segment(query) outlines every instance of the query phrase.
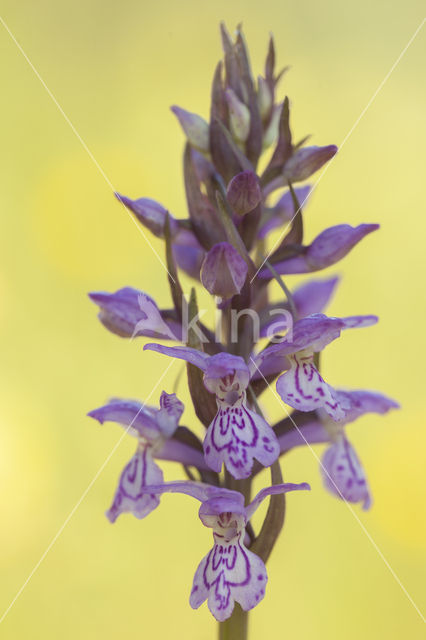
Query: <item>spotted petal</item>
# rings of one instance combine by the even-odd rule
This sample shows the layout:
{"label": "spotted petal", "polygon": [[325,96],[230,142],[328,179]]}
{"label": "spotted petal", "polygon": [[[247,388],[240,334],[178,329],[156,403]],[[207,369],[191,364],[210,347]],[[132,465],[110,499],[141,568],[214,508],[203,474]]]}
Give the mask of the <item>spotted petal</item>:
{"label": "spotted petal", "polygon": [[160,408],[157,412],[155,417],[159,428],[163,436],[167,438],[171,437],[178,425],[182,414],[184,410],[184,405],[177,397],[175,393],[169,394],[163,391],[160,397]]}
{"label": "spotted petal", "polygon": [[277,391],[284,402],[297,409],[304,411],[310,411],[323,407],[332,418],[336,421],[342,420],[345,415],[345,411],[340,404],[332,387],[326,383],[313,363],[313,356],[300,354],[288,357],[291,364],[290,369],[280,376],[276,385]]}
{"label": "spotted petal", "polygon": [[328,448],[323,456],[321,469],[324,483],[326,489],[336,496],[349,502],[354,503],[363,502],[363,510],[367,510],[371,505],[371,497],[364,470],[358,458],[354,449],[343,434],[339,439]]}
{"label": "spotted petal", "polygon": [[163,482],[163,472],[153,460],[149,446],[136,453],[125,467],[120,477],[118,487],[115,494],[113,502],[110,508],[106,513],[109,520],[113,523],[121,513],[130,512],[136,517],[140,519],[145,517],[159,505],[159,498],[153,493],[146,493],[142,490],[146,485],[157,484]]}
{"label": "spotted petal", "polygon": [[277,458],[279,454],[279,446],[274,432],[262,417],[249,409],[243,403],[238,405],[220,407],[218,412],[207,431],[204,442],[204,449],[206,462],[213,470],[219,472],[224,464],[230,473],[238,480],[250,476],[254,458],[266,466],[270,466]]}
{"label": "spotted petal", "polygon": [[214,617],[221,622],[230,617],[234,608],[234,603],[238,602],[244,611],[250,610],[263,599],[267,580],[266,568],[262,560],[246,548],[243,543],[239,541],[226,544],[217,543],[201,562],[197,569],[194,579],[190,599],[191,608],[198,608],[207,598],[209,608]]}

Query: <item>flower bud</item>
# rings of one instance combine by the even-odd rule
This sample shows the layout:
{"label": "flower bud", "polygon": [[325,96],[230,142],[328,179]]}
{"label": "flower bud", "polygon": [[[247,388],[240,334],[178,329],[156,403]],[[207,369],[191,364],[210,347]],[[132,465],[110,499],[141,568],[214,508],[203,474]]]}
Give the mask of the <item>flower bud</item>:
{"label": "flower bud", "polygon": [[258,205],[261,200],[262,195],[258,179],[255,173],[251,171],[244,171],[233,177],[228,186],[227,191],[227,200],[235,213],[242,216],[251,211]]}
{"label": "flower bud", "polygon": [[190,144],[197,149],[203,152],[209,152],[209,125],[202,117],[197,114],[189,112],[177,106],[173,106],[171,109],[178,119],[184,132],[187,137]]}
{"label": "flower bud", "polygon": [[262,76],[258,76],[258,90],[257,97],[258,105],[261,117],[263,121],[267,119],[270,114],[273,102],[273,98],[271,90],[268,83],[266,81]]}
{"label": "flower bud", "polygon": [[262,143],[263,149],[267,149],[269,147],[278,139],[280,118],[281,116],[282,104],[274,105],[272,112],[270,121],[264,134]]}
{"label": "flower bud", "polygon": [[286,163],[284,169],[284,177],[291,182],[302,181],[309,177],[318,170],[337,153],[338,147],[333,145],[323,147],[313,146],[299,149]]}
{"label": "flower bud", "polygon": [[244,284],[247,274],[248,268],[245,261],[234,247],[226,241],[213,246],[206,256],[201,269],[201,279],[203,286],[212,294],[227,299],[240,292]]}
{"label": "flower bud", "polygon": [[247,106],[239,100],[232,89],[227,89],[225,94],[228,105],[230,117],[230,127],[233,137],[239,142],[245,142],[249,136],[250,126],[250,112]]}
{"label": "flower bud", "polygon": [[[132,199],[115,192],[117,199],[125,205],[135,216],[138,220],[156,236],[161,238],[164,237],[164,227],[168,211],[165,207],[153,199],[147,198]],[[178,224],[175,219],[169,215],[170,224],[172,235],[176,233]]]}

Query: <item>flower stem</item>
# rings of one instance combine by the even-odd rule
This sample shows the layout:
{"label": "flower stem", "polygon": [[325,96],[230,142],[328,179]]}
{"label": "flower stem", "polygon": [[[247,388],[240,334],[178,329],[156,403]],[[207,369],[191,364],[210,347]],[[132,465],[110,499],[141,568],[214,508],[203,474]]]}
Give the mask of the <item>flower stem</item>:
{"label": "flower stem", "polygon": [[235,604],[234,610],[231,616],[223,622],[219,623],[219,631],[218,640],[247,640],[248,634],[248,611],[243,611],[239,605]]}

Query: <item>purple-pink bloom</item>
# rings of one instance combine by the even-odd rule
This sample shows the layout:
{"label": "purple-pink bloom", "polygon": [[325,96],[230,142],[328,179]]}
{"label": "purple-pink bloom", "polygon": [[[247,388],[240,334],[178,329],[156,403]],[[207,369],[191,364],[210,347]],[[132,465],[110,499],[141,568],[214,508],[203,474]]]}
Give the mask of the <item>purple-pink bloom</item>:
{"label": "purple-pink bloom", "polygon": [[144,348],[192,363],[204,372],[204,384],[208,390],[216,395],[218,411],[207,430],[203,445],[206,462],[213,471],[220,472],[223,463],[229,472],[238,480],[250,476],[254,458],[265,466],[270,466],[278,458],[279,448],[275,434],[262,416],[247,407],[246,390],[251,377],[252,371],[242,357],[223,352],[212,356],[188,347],[168,347],[150,342]]}
{"label": "purple-pink bloom", "polygon": [[[177,459],[184,464],[197,464],[202,458],[199,453],[180,443],[174,443],[177,447],[170,446],[170,439],[177,428],[184,409],[183,403],[173,394],[168,394],[163,391],[160,398],[160,408],[149,407],[136,401],[115,399],[106,405],[92,411],[88,415],[102,423],[109,421],[119,423],[131,436],[136,437],[138,442],[136,452],[122,471],[112,505],[106,514],[110,521],[114,522],[121,513],[130,512],[138,518],[143,518],[159,505],[157,496],[141,491],[148,484],[157,484],[163,482],[163,473],[154,460],[155,456],[170,459]],[[167,452],[164,446],[169,439],[169,444]]]}
{"label": "purple-pink bloom", "polygon": [[160,339],[168,339],[177,340],[181,331],[181,327],[175,323],[169,321],[168,323],[164,320],[160,311],[154,300],[144,292],[130,287],[125,287],[113,293],[101,292],[89,292],[89,298],[101,308],[98,316],[103,325],[110,331],[122,337],[130,337],[143,336]]}
{"label": "purple-pink bloom", "polygon": [[[356,227],[352,227],[346,224],[342,224],[327,229],[320,233],[317,237],[309,246],[303,247],[302,251],[296,255],[274,263],[275,270],[280,274],[299,274],[313,272],[323,269],[336,263],[348,254],[352,248],[362,240],[365,236],[379,228],[379,224],[362,224]],[[260,271],[259,276],[263,278],[271,278],[271,274],[268,268],[266,267]]]}
{"label": "purple-pink bloom", "polygon": [[374,316],[355,316],[343,318],[328,317],[323,314],[314,314],[294,323],[290,338],[284,337],[282,342],[268,347],[258,354],[254,362],[261,372],[263,364],[270,374],[270,365],[278,358],[277,362],[283,367],[283,357],[288,361],[287,370],[278,378],[276,388],[283,401],[293,407],[302,411],[309,411],[323,407],[334,420],[339,421],[343,419],[345,415],[344,407],[337,397],[333,388],[325,382],[314,363],[314,354],[322,350],[331,342],[340,336],[341,331],[348,328],[365,327],[376,323],[378,319]]}
{"label": "purple-pink bloom", "polygon": [[205,288],[212,294],[224,299],[228,299],[235,295],[240,293],[246,279],[248,268],[246,261],[242,258],[238,251],[228,242],[221,242],[213,246],[207,254],[201,268],[201,281]]}
{"label": "purple-pink bloom", "polygon": [[240,492],[196,482],[172,482],[145,487],[144,491],[156,496],[168,492],[185,494],[193,497],[201,502],[199,516],[203,524],[213,530],[214,545],[198,566],[194,578],[190,598],[190,606],[196,610],[207,598],[209,610],[220,623],[230,617],[237,601],[244,611],[252,609],[263,599],[268,578],[265,565],[262,560],[245,546],[244,541],[246,525],[260,504],[267,496],[297,490],[310,490],[308,483],[293,484],[289,483],[277,485],[263,489],[246,508],[244,504],[244,497]]}

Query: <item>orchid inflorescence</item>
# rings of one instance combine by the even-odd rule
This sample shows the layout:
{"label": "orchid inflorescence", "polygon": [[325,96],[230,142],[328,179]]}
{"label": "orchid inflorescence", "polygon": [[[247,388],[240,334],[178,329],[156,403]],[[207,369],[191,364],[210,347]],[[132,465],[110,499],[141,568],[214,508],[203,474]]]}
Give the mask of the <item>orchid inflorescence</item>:
{"label": "orchid inflorescence", "polygon": [[[210,611],[220,623],[231,617],[235,601],[247,612],[264,598],[267,576],[265,564],[284,522],[285,492],[310,489],[307,483],[283,483],[279,458],[295,447],[327,442],[321,465],[325,488],[340,499],[368,508],[372,501],[365,472],[345,433],[346,425],[366,413],[385,413],[398,404],[374,391],[335,389],[320,374],[319,354],[345,330],[375,325],[377,316],[327,317],[323,312],[337,286],[338,278],[309,281],[290,292],[281,276],[319,271],[341,260],[361,239],[379,227],[375,224],[339,225],[326,229],[310,243],[305,244],[302,208],[311,191],[311,186],[292,187],[307,180],[336,154],[336,146],[305,146],[306,139],[294,142],[290,126],[290,103],[276,101],[277,86],[286,69],[276,74],[274,42],[271,37],[263,76],[254,82],[242,30],[237,30],[235,43],[221,25],[224,61],[219,63],[214,74],[209,122],[179,107],[172,108],[186,136],[184,176],[189,218],[175,219],[162,204],[148,198],[133,199],[115,194],[143,226],[163,240],[173,308],[160,309],[150,295],[127,286],[113,293],[95,292],[89,296],[100,308],[99,319],[110,332],[129,338],[142,336],[159,342],[148,342],[143,348],[186,362],[189,389],[196,416],[206,429],[202,444],[195,432],[179,424],[185,407],[174,393],[161,392],[158,409],[133,400],[115,399],[88,414],[100,422],[111,421],[122,425],[137,442],[136,452],[122,472],[108,517],[113,523],[121,513],[129,512],[142,519],[159,506],[162,493],[183,493],[200,501],[199,516],[203,524],[213,530],[214,545],[196,569],[189,604],[196,609],[207,599]],[[194,287],[187,301],[178,278],[180,270],[200,283],[213,296],[222,321],[220,338],[200,321]],[[258,406],[258,398],[274,381],[286,415],[276,425],[269,425]],[[158,459],[180,462],[189,480],[165,483]],[[271,467],[271,484],[250,501],[251,481],[265,467]],[[250,519],[262,500],[270,495],[270,502],[261,531],[256,535]],[[277,281],[287,297],[279,304],[270,301],[269,283]],[[268,234],[281,229],[283,233],[266,260]]]}

